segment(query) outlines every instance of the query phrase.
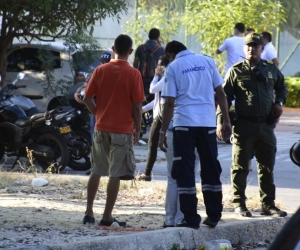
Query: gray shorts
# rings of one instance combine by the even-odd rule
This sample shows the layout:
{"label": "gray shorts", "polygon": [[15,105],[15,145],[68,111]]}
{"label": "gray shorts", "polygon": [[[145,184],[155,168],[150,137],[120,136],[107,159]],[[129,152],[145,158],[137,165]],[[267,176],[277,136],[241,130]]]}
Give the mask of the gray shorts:
{"label": "gray shorts", "polygon": [[91,172],[96,175],[114,177],[118,177],[122,180],[129,180],[134,179],[134,174],[136,167],[134,155],[133,144],[133,135],[104,132],[98,131],[94,131],[91,162],[92,166]]}

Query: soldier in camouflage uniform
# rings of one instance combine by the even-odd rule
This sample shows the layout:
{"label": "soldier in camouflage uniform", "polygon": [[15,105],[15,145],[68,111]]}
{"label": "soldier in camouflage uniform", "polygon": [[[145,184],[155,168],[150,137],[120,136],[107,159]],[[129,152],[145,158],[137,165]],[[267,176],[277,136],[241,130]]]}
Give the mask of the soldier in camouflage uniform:
{"label": "soldier in camouflage uniform", "polygon": [[[231,175],[233,190],[233,202],[236,208],[235,212],[243,216],[248,217],[252,216],[246,205],[246,198],[245,193],[247,176],[249,172],[248,167],[248,163],[253,152],[255,153],[258,169],[259,188],[261,205],[262,205],[260,215],[275,215],[280,217],[284,217],[288,214],[275,206],[275,188],[273,174],[276,152],[276,138],[273,131],[282,113],[282,104],[286,102],[287,90],[284,81],[284,77],[278,68],[270,61],[261,60],[260,56],[263,49],[262,40],[259,34],[253,33],[246,36],[244,46],[244,51],[246,56],[245,60],[232,66],[226,76],[223,86],[228,99],[228,105],[235,99],[235,110],[237,114],[237,118],[236,123],[233,127],[232,142],[232,156]],[[217,134],[220,134],[222,127],[221,123],[222,117],[218,107]]]}

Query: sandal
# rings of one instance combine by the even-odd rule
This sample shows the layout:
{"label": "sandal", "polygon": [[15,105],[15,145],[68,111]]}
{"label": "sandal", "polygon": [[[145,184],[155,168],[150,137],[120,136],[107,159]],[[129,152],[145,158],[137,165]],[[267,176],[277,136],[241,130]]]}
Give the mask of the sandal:
{"label": "sandal", "polygon": [[85,215],[83,219],[83,224],[89,223],[90,224],[94,224],[95,222],[95,218],[91,216],[87,215]]}
{"label": "sandal", "polygon": [[101,226],[112,226],[113,223],[117,223],[120,227],[126,227],[126,222],[120,222],[116,219],[114,218],[113,222],[103,220],[102,219],[98,225]]}

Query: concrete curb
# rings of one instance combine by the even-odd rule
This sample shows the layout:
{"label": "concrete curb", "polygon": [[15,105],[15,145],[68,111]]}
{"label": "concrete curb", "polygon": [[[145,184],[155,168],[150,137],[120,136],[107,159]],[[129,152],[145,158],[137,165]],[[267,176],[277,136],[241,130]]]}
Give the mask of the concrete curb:
{"label": "concrete curb", "polygon": [[300,112],[300,108],[295,108],[283,107],[283,112],[290,112],[299,113]]}
{"label": "concrete curb", "polygon": [[201,224],[200,230],[196,230],[187,228],[170,228],[159,230],[115,236],[100,237],[93,240],[79,242],[75,242],[70,244],[65,244],[41,246],[36,246],[33,248],[13,248],[16,250],[84,250],[153,250],[171,250],[174,244],[180,245],[181,249],[194,249],[206,242],[218,239],[225,239],[231,242],[231,244],[255,244],[260,241],[265,242],[272,242],[278,233],[289,219],[290,217],[281,218],[267,217],[254,216],[254,218],[241,219],[240,221],[222,224],[213,229],[207,227]]}

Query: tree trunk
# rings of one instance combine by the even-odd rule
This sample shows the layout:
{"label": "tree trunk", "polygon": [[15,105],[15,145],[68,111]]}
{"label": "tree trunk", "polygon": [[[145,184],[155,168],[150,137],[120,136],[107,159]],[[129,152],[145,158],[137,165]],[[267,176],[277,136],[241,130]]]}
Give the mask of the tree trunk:
{"label": "tree trunk", "polygon": [[7,60],[7,52],[10,47],[11,43],[12,45],[13,37],[12,39],[8,38],[4,39],[1,39],[0,42],[0,74],[1,76],[0,87],[3,87],[5,83],[6,76]]}

